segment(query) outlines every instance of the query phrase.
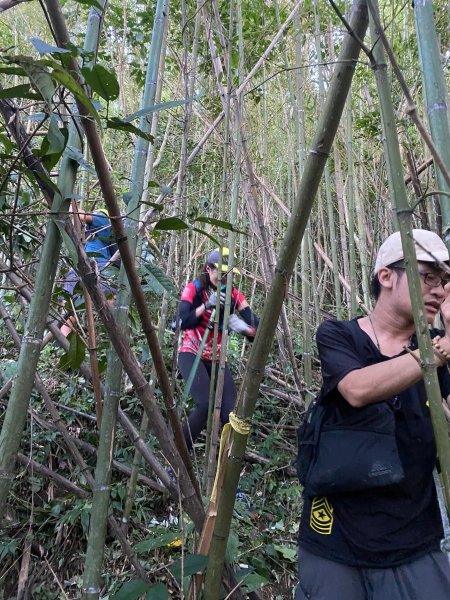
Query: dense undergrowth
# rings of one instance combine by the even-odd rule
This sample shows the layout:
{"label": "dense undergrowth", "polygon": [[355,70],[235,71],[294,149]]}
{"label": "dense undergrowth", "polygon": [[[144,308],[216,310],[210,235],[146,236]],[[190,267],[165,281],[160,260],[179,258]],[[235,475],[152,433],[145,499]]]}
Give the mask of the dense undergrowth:
{"label": "dense undergrowth", "polygon": [[[36,390],[33,395],[21,446],[22,460],[12,490],[0,544],[0,599],[15,599],[20,588],[23,598],[42,600],[80,597],[91,505],[91,493],[84,476],[66,447]],[[290,392],[290,381],[281,381],[282,373],[269,363],[264,390],[273,389],[273,393],[265,391],[259,401],[240,484],[243,501],[237,500],[227,553],[227,557],[246,591],[257,590],[262,598],[290,598],[295,582],[296,560],[296,535],[301,504],[301,492],[292,463],[295,456],[295,428],[303,412],[298,403],[277,398],[277,389]],[[167,494],[150,488],[144,480],[137,485],[133,509],[127,529],[128,540],[154,584],[150,598],[165,598],[169,589],[171,598],[180,598],[189,581],[187,575],[199,568],[193,553],[197,537],[189,518]],[[90,468],[95,469],[95,448],[98,441],[92,390],[78,371],[62,369],[64,353],[54,342],[43,350],[39,371],[45,385]],[[102,598],[139,598],[139,584],[119,542],[108,533],[103,573]],[[127,491],[128,475],[114,469],[111,491],[111,511],[121,523]],[[131,468],[134,456],[134,446],[119,425],[117,432],[114,459],[123,466]],[[14,374],[16,353],[9,339],[4,335],[2,347],[1,386]],[[120,406],[138,427],[142,416],[142,410],[126,380]],[[238,383],[245,365],[241,358],[242,342],[234,338],[230,346],[229,361]],[[200,483],[203,477],[205,436],[195,446],[195,466]],[[31,458],[52,473],[62,476],[75,485],[74,491],[69,491],[51,476],[39,473]],[[173,334],[167,332],[164,351],[169,368],[175,342]],[[151,364],[137,342],[136,349],[146,372],[150,373]],[[107,340],[99,338],[100,364],[107,349]],[[158,442],[149,434],[146,442],[158,454]],[[152,473],[142,464],[140,473],[155,482]],[[8,398],[6,394],[1,400],[0,410],[2,415]],[[181,380],[176,380],[177,395],[181,397]]]}

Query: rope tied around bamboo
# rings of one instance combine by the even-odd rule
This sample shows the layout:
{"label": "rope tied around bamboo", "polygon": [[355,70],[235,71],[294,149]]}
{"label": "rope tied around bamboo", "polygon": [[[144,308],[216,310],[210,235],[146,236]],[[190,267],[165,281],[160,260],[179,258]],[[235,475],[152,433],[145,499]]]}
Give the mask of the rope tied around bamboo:
{"label": "rope tied around bamboo", "polygon": [[230,424],[234,431],[241,435],[248,436],[251,430],[251,420],[238,417],[233,411],[229,415],[229,420]]}

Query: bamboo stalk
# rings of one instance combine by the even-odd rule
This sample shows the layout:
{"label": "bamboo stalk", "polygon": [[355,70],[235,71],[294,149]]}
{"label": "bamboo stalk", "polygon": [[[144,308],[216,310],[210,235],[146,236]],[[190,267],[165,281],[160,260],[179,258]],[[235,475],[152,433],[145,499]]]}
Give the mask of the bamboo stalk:
{"label": "bamboo stalk", "polygon": [[355,225],[354,221],[355,209],[355,197],[354,188],[355,184],[354,175],[353,142],[352,105],[352,94],[350,90],[347,102],[345,126],[345,141],[347,153],[347,203],[349,250],[349,280],[351,289],[350,298],[350,313],[351,317],[357,316],[357,302],[356,297],[358,288],[356,272]]}
{"label": "bamboo stalk", "polygon": [[[63,438],[68,449],[74,458],[90,487],[94,489],[95,483],[88,467],[67,430],[59,413],[39,376],[35,374],[35,384],[38,391],[42,396],[45,405],[51,416],[54,425]],[[136,556],[129,545],[113,515],[108,515],[108,522],[114,536],[118,539],[121,544],[125,554],[140,576],[146,579],[146,573]],[[3,304],[0,301],[0,314],[4,319],[15,345],[19,348],[21,347],[21,340],[11,320],[7,318],[8,314]],[[67,344],[67,340],[64,338]]]}
{"label": "bamboo stalk", "polygon": [[[167,489],[171,492],[173,496],[177,497],[177,492],[166,472],[154,455],[149,449],[137,430],[123,411],[119,408],[119,421],[122,426],[129,436],[131,441],[139,451],[143,458],[155,474],[164,484]],[[32,295],[27,287],[19,277],[6,269],[7,275],[17,287],[20,294],[30,303]],[[60,346],[67,352],[69,348],[69,342],[61,333],[56,324],[52,321],[48,321],[47,325]],[[89,368],[83,362],[80,366],[80,371],[87,381],[91,381],[92,377]],[[156,434],[162,439],[167,435],[167,431],[159,432],[157,428]],[[0,268],[8,267],[0,258]],[[91,418],[95,421],[95,416]]]}
{"label": "bamboo stalk", "polygon": [[[326,208],[330,234],[331,258],[333,267],[331,271],[333,277],[336,312],[336,316],[338,319],[342,318],[342,297],[340,284],[338,275],[340,271],[338,259],[336,230],[335,219],[331,188],[331,175],[329,161],[325,166],[325,188]],[[325,95],[324,79],[322,62],[323,62],[320,36],[319,21],[319,16],[317,4],[317,0],[315,0],[314,5],[315,28],[316,30],[315,42],[317,57],[319,65],[318,70],[319,100],[319,105],[321,109],[324,103]]]}
{"label": "bamboo stalk", "polygon": [[[78,247],[79,273],[90,293],[99,314],[130,379],[135,387],[137,394],[148,413],[154,431],[158,431],[158,438],[168,460],[176,469],[180,467],[180,485],[186,509],[197,526],[201,526],[204,514],[198,495],[192,493],[193,483],[184,466],[179,464],[178,455],[173,444],[173,439],[167,430],[164,420],[153,398],[149,397],[148,383],[143,376],[141,370],[136,364],[133,353],[116,326],[110,310],[101,291],[95,284],[82,248]],[[125,234],[108,166],[95,124],[91,121],[83,104],[77,101],[78,108],[83,117],[84,127],[94,164],[96,168],[105,202],[111,219],[114,233],[119,246],[123,264],[131,287],[142,326],[155,364],[161,390],[170,412],[175,411],[170,384],[161,351],[142,289],[139,276],[135,267],[132,253]],[[46,0],[58,43],[62,47],[68,46],[69,38],[66,26],[59,4],[54,0]],[[75,76],[79,78],[79,67],[75,60],[71,60],[70,67]]]}
{"label": "bamboo stalk", "polygon": [[[431,0],[423,0],[414,4],[414,12],[422,77],[424,83],[426,102],[426,111],[433,141],[446,167],[450,172],[450,147],[449,142],[450,136],[447,109],[445,81],[433,14],[433,4]],[[447,198],[440,196],[440,201],[443,220],[443,228],[444,238],[448,247],[450,247],[450,205]],[[440,170],[436,168],[436,177],[439,189],[450,193],[450,187]]]}
{"label": "bamboo stalk", "polygon": [[[109,352],[106,379],[106,396],[98,449],[94,491],[85,564],[83,597],[87,600],[99,599],[106,532],[106,525],[110,499],[111,471],[111,463],[114,450],[115,431],[121,388],[122,370],[119,356],[115,350]],[[137,246],[137,225],[134,216],[138,210],[144,187],[145,167],[149,145],[148,140],[139,137],[136,144],[131,177],[131,186],[127,209],[127,219],[125,230],[131,254],[135,254]],[[153,106],[156,94],[156,85],[166,20],[168,16],[169,0],[159,0],[156,6],[153,29],[149,46],[147,71],[142,104],[143,109]],[[128,337],[127,324],[128,311],[131,298],[131,290],[123,263],[119,275],[119,289],[116,302],[117,306],[113,309],[119,329],[124,337]],[[151,118],[142,117],[140,123],[141,130],[151,132]],[[180,437],[181,428],[176,417],[176,423]],[[172,424],[174,414],[172,406],[168,411],[172,416]]]}
{"label": "bamboo stalk", "polygon": [[[48,315],[53,282],[55,278],[59,260],[59,255],[62,241],[58,226],[64,224],[63,213],[68,211],[76,172],[76,163],[66,156],[63,159],[57,185],[62,194],[55,194],[52,205],[52,213],[48,221],[44,243],[40,257],[34,292],[31,302],[18,361],[18,372],[13,385],[0,436],[0,520],[6,507],[7,497],[14,475],[15,458],[19,447],[27,413],[26,409],[31,395],[45,327]],[[78,132],[73,126],[69,133],[69,145],[76,147],[80,144]]]}
{"label": "bamboo stalk", "polygon": [[386,139],[386,149],[389,153],[388,165],[390,170],[390,178],[396,193],[392,197],[392,203],[397,217],[405,258],[405,264],[417,338],[420,351],[425,386],[430,407],[431,418],[436,441],[437,451],[440,465],[447,511],[450,512],[450,442],[446,419],[443,412],[441,395],[432,345],[425,316],[425,309],[415,250],[415,245],[412,235],[412,211],[407,198],[393,108],[384,50],[379,40],[381,27],[377,0],[369,0],[371,34],[374,46],[372,51],[373,63],[378,89],[384,134]]}
{"label": "bamboo stalk", "polygon": [[[329,89],[328,97],[318,124],[314,141],[308,156],[291,218],[283,242],[273,280],[259,326],[240,393],[238,416],[247,427],[232,432],[231,446],[226,465],[224,485],[227,489],[236,490],[249,432],[247,430],[250,424],[272,339],[278,318],[313,203],[330,149],[343,111],[359,53],[361,48],[353,36],[346,35]],[[205,600],[217,600],[220,592],[220,580],[234,503],[232,498],[221,496],[214,534],[217,543],[210,552],[205,583]],[[364,1],[354,3],[351,25],[354,34],[359,38],[364,36],[367,26],[367,9]]]}
{"label": "bamboo stalk", "polygon": [[[122,524],[125,535],[127,532],[129,520],[133,506],[137,482],[140,477],[139,472],[142,461],[142,457],[138,448],[135,448],[135,452],[131,472],[127,486],[127,491],[122,518]],[[172,116],[169,117],[164,138],[159,150],[158,157],[154,161],[154,152],[155,148],[153,143],[149,146],[145,170],[145,176],[144,181],[151,181],[153,177],[153,173],[162,155],[172,120]],[[165,18],[158,78],[155,99],[155,103],[159,103],[161,99],[163,83],[163,77],[165,66],[165,61],[169,20]],[[159,340],[161,341],[166,322],[167,301],[164,296],[161,312],[159,334]],[[139,433],[140,438],[146,438],[149,427],[147,413],[143,412]],[[142,199],[140,209],[140,223],[145,212],[145,208],[149,192],[149,186],[142,191]],[[157,133],[157,127],[159,120],[159,113],[156,113],[151,122],[151,134],[154,139]],[[153,395],[156,384],[156,374],[153,367],[150,378],[151,384],[151,392]],[[141,247],[138,246],[136,255],[140,254]]]}

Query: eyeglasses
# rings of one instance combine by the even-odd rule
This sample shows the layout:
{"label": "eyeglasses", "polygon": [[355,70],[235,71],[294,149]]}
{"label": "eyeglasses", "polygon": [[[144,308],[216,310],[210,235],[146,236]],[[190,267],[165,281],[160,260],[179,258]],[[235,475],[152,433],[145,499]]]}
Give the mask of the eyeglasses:
{"label": "eyeglasses", "polygon": [[[424,283],[429,287],[433,288],[441,286],[443,287],[450,282],[450,274],[443,277],[435,273],[425,272],[419,272],[419,276],[423,278]],[[405,270],[405,267],[392,267],[392,269]]]}
{"label": "eyeglasses", "polygon": [[450,276],[440,277],[439,275],[432,273],[423,273],[419,271],[419,275],[423,278],[424,283],[428,286],[433,288],[441,286],[444,287],[450,280]]}

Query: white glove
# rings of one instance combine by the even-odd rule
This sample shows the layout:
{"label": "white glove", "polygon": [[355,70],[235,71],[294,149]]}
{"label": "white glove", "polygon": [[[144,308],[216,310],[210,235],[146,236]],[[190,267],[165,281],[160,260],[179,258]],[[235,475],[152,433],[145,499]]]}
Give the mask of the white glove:
{"label": "white glove", "polygon": [[228,325],[231,330],[242,335],[246,335],[249,330],[249,326],[241,319],[235,314],[231,314],[229,318]]}
{"label": "white glove", "polygon": [[205,303],[205,308],[208,310],[216,306],[217,300],[216,292],[212,292]]}
{"label": "white glove", "polygon": [[[212,292],[208,298],[207,302],[205,302],[205,308],[208,310],[213,307],[216,307],[217,303],[217,292]],[[221,291],[220,294],[220,305],[223,307],[225,303],[225,297],[226,295],[225,291]]]}

